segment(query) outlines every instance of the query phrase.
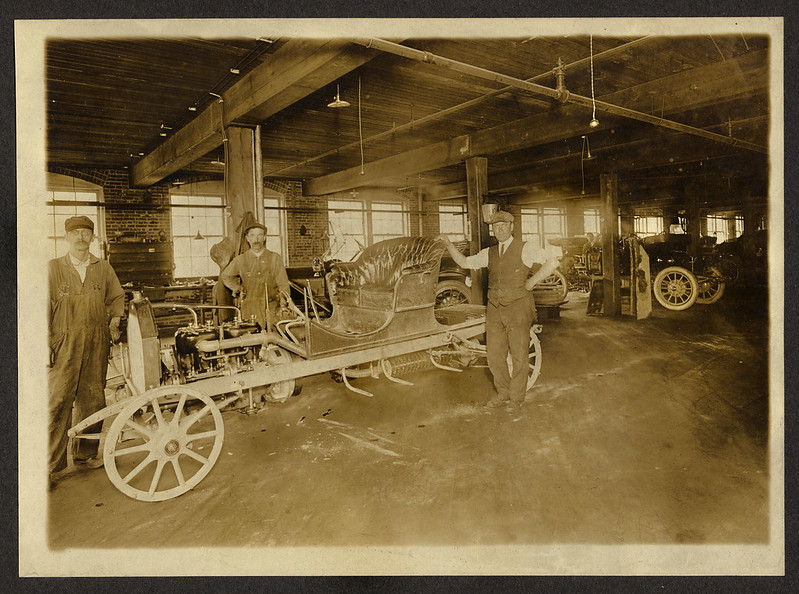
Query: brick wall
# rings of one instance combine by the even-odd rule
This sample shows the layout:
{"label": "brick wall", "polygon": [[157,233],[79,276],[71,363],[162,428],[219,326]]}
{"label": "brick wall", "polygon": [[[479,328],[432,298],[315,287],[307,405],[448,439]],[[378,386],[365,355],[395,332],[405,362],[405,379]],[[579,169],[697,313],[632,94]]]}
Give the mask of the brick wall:
{"label": "brick wall", "polygon": [[170,210],[164,207],[169,204],[169,185],[165,183],[155,185],[144,189],[130,188],[128,170],[95,169],[51,168],[49,172],[70,176],[93,183],[101,187],[103,191],[103,200],[106,205],[105,212],[105,221],[106,239],[112,241],[121,233],[132,233],[149,241],[157,241],[162,233],[166,238],[171,235]]}

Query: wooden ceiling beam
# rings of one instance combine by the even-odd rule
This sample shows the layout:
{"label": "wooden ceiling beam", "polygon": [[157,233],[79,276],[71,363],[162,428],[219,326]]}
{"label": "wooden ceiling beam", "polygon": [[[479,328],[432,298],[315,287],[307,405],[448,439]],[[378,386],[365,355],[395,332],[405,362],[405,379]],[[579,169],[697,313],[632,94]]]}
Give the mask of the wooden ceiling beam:
{"label": "wooden ceiling beam", "polygon": [[221,101],[215,101],[195,117],[189,124],[178,130],[161,145],[138,161],[131,169],[131,186],[136,187],[148,187],[217,147],[223,142],[223,128],[233,123],[257,124],[269,117],[372,59],[378,53],[340,40],[292,39],[270,56],[269,60],[255,68],[222,94]]}
{"label": "wooden ceiling beam", "polygon": [[[584,161],[583,166],[586,176],[593,175],[597,172],[625,172],[667,166],[677,167],[681,164],[739,155],[730,147],[704,141],[686,142],[683,136],[676,134],[653,137],[608,147],[592,147],[593,159]],[[544,180],[557,180],[568,176],[579,170],[581,154],[574,153],[568,156],[548,159],[509,171],[489,174],[488,183],[488,193],[502,192],[540,184]],[[466,193],[466,182],[457,182],[428,188],[428,200],[443,200],[464,197]],[[766,162],[765,155],[750,155],[746,157],[754,163]]]}
{"label": "wooden ceiling beam", "polygon": [[[412,175],[433,169],[457,164],[472,156],[489,156],[544,144],[588,132],[586,114],[591,112],[579,104],[555,108],[549,113],[533,116],[389,157],[364,165],[363,170],[359,166],[310,180],[304,184],[305,195],[321,195],[377,183],[386,176]],[[610,94],[602,97],[603,103],[617,103],[624,98],[630,105],[660,99],[659,114],[670,115],[761,91],[769,86],[767,69],[763,68],[764,52],[753,52],[741,57],[690,70]],[[617,118],[606,115],[594,131],[605,129],[618,122]]]}

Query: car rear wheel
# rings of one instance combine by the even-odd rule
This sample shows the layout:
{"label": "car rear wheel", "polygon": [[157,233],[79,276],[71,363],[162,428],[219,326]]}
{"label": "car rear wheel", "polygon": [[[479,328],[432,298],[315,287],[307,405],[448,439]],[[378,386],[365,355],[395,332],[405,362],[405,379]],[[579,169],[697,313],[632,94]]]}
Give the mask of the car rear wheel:
{"label": "car rear wheel", "polygon": [[713,276],[702,276],[697,277],[698,285],[698,290],[697,303],[702,304],[711,304],[717,302],[723,295],[725,288],[725,283]]}
{"label": "car rear wheel", "polygon": [[435,308],[440,308],[463,304],[467,304],[471,302],[471,289],[465,283],[454,280],[446,280],[438,283],[436,287],[435,298]]}

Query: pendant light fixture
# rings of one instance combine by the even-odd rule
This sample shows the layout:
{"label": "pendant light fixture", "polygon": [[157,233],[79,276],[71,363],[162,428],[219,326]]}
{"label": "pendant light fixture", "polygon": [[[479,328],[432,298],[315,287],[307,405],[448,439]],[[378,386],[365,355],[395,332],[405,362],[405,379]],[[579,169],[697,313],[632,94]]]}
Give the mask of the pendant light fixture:
{"label": "pendant light fixture", "polygon": [[337,84],[337,92],[335,97],[333,101],[327,104],[327,107],[332,108],[340,108],[349,107],[350,103],[345,100],[340,100],[340,88]]}

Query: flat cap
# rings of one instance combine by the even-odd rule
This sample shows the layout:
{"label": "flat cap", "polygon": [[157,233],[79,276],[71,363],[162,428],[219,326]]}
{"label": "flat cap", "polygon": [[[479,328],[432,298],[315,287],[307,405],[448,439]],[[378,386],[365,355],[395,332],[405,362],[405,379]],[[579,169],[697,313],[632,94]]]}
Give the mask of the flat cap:
{"label": "flat cap", "polygon": [[252,229],[258,228],[263,230],[266,235],[267,231],[267,228],[263,225],[259,223],[253,223],[246,227],[246,228],[244,232],[245,235]]}
{"label": "flat cap", "polygon": [[76,229],[88,229],[92,231],[94,230],[94,224],[92,220],[85,216],[74,216],[69,218],[65,222],[65,231],[69,232]]}
{"label": "flat cap", "polygon": [[514,222],[514,218],[512,214],[506,211],[500,211],[496,211],[488,222],[490,224],[502,222],[506,222],[510,223]]}

